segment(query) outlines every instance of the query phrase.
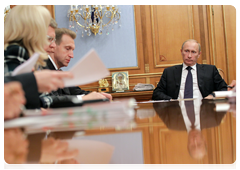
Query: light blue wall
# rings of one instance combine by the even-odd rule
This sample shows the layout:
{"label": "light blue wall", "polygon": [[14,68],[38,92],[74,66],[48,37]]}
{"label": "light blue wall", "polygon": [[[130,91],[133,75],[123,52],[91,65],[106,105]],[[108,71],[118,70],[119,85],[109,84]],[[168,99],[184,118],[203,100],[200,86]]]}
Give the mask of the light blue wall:
{"label": "light blue wall", "polygon": [[[135,28],[134,13],[134,7],[131,5],[119,5],[121,13],[121,27],[119,27],[116,24],[113,32],[110,28],[109,35],[107,35],[104,31],[102,35],[96,35],[96,37],[93,33],[90,37],[85,34],[83,38],[80,33],[82,32],[78,31],[77,36],[75,40],[75,44],[74,57],[69,64],[67,68],[63,68],[63,70],[67,70],[70,68],[81,58],[92,48],[96,50],[103,62],[107,68],[133,67],[138,65],[137,59],[136,40]],[[55,5],[55,18],[58,24],[58,28],[68,28],[69,21],[68,20],[67,13],[70,7],[69,5]],[[75,28],[71,30],[75,30]]]}

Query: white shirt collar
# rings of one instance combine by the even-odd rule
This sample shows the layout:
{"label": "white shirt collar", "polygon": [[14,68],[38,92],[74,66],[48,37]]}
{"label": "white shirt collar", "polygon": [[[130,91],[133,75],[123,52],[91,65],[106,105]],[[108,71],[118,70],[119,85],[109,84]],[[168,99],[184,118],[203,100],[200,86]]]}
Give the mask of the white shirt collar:
{"label": "white shirt collar", "polygon": [[[184,62],[183,64],[183,69],[182,70],[186,69],[188,67]],[[192,66],[191,66],[193,70],[196,70],[196,64]]]}
{"label": "white shirt collar", "polygon": [[56,65],[50,56],[49,54],[48,56],[49,58],[56,70],[58,70],[57,66]]}

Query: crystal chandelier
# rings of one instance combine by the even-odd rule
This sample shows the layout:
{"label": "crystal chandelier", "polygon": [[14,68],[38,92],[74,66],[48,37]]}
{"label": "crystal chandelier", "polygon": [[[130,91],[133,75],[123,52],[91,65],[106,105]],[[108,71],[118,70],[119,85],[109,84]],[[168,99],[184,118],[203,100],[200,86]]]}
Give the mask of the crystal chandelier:
{"label": "crystal chandelier", "polygon": [[114,31],[114,25],[118,24],[119,27],[121,27],[120,18],[120,12],[121,14],[119,7],[116,5],[70,5],[70,8],[68,12],[67,16],[69,19],[69,26],[70,30],[71,28],[76,30],[76,34],[80,29],[82,37],[84,37],[84,33],[85,33],[89,36],[91,35],[91,31],[96,37],[96,34],[102,35],[104,28],[105,30],[106,35],[109,35],[109,29],[113,29],[111,30]]}

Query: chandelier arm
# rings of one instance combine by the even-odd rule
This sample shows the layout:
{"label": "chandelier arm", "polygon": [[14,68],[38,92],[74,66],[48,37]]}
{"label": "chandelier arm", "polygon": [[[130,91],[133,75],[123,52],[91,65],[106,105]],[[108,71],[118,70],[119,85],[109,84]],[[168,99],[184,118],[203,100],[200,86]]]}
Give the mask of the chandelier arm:
{"label": "chandelier arm", "polygon": [[[89,13],[88,13],[84,16],[80,13],[79,12],[74,15],[79,14],[80,15],[82,19],[87,20],[85,19],[89,18]],[[77,23],[79,21],[78,19]],[[75,21],[76,21],[76,20],[75,19]]]}
{"label": "chandelier arm", "polygon": [[76,22],[79,26],[84,28],[85,27],[86,27],[87,29],[91,27],[88,27],[81,25],[77,20]]}
{"label": "chandelier arm", "polygon": [[[109,17],[106,18],[110,18],[109,22],[105,24],[102,25],[102,29],[103,28],[107,25],[112,21],[113,17],[114,16],[112,11],[110,11],[111,13],[111,18]],[[103,16],[105,15],[106,11],[104,11],[104,15]]]}
{"label": "chandelier arm", "polygon": [[117,13],[119,17],[118,16],[117,20],[120,20],[120,16],[121,17],[119,12],[117,10],[116,14]]}

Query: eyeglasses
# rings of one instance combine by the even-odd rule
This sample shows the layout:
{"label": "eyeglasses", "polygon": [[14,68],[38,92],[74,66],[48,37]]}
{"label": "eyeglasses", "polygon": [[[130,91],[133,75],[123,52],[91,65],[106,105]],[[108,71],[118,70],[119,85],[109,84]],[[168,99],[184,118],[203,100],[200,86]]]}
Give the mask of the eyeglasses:
{"label": "eyeglasses", "polygon": [[47,35],[47,38],[50,43],[51,44],[55,42],[56,40],[56,38],[52,37]]}

